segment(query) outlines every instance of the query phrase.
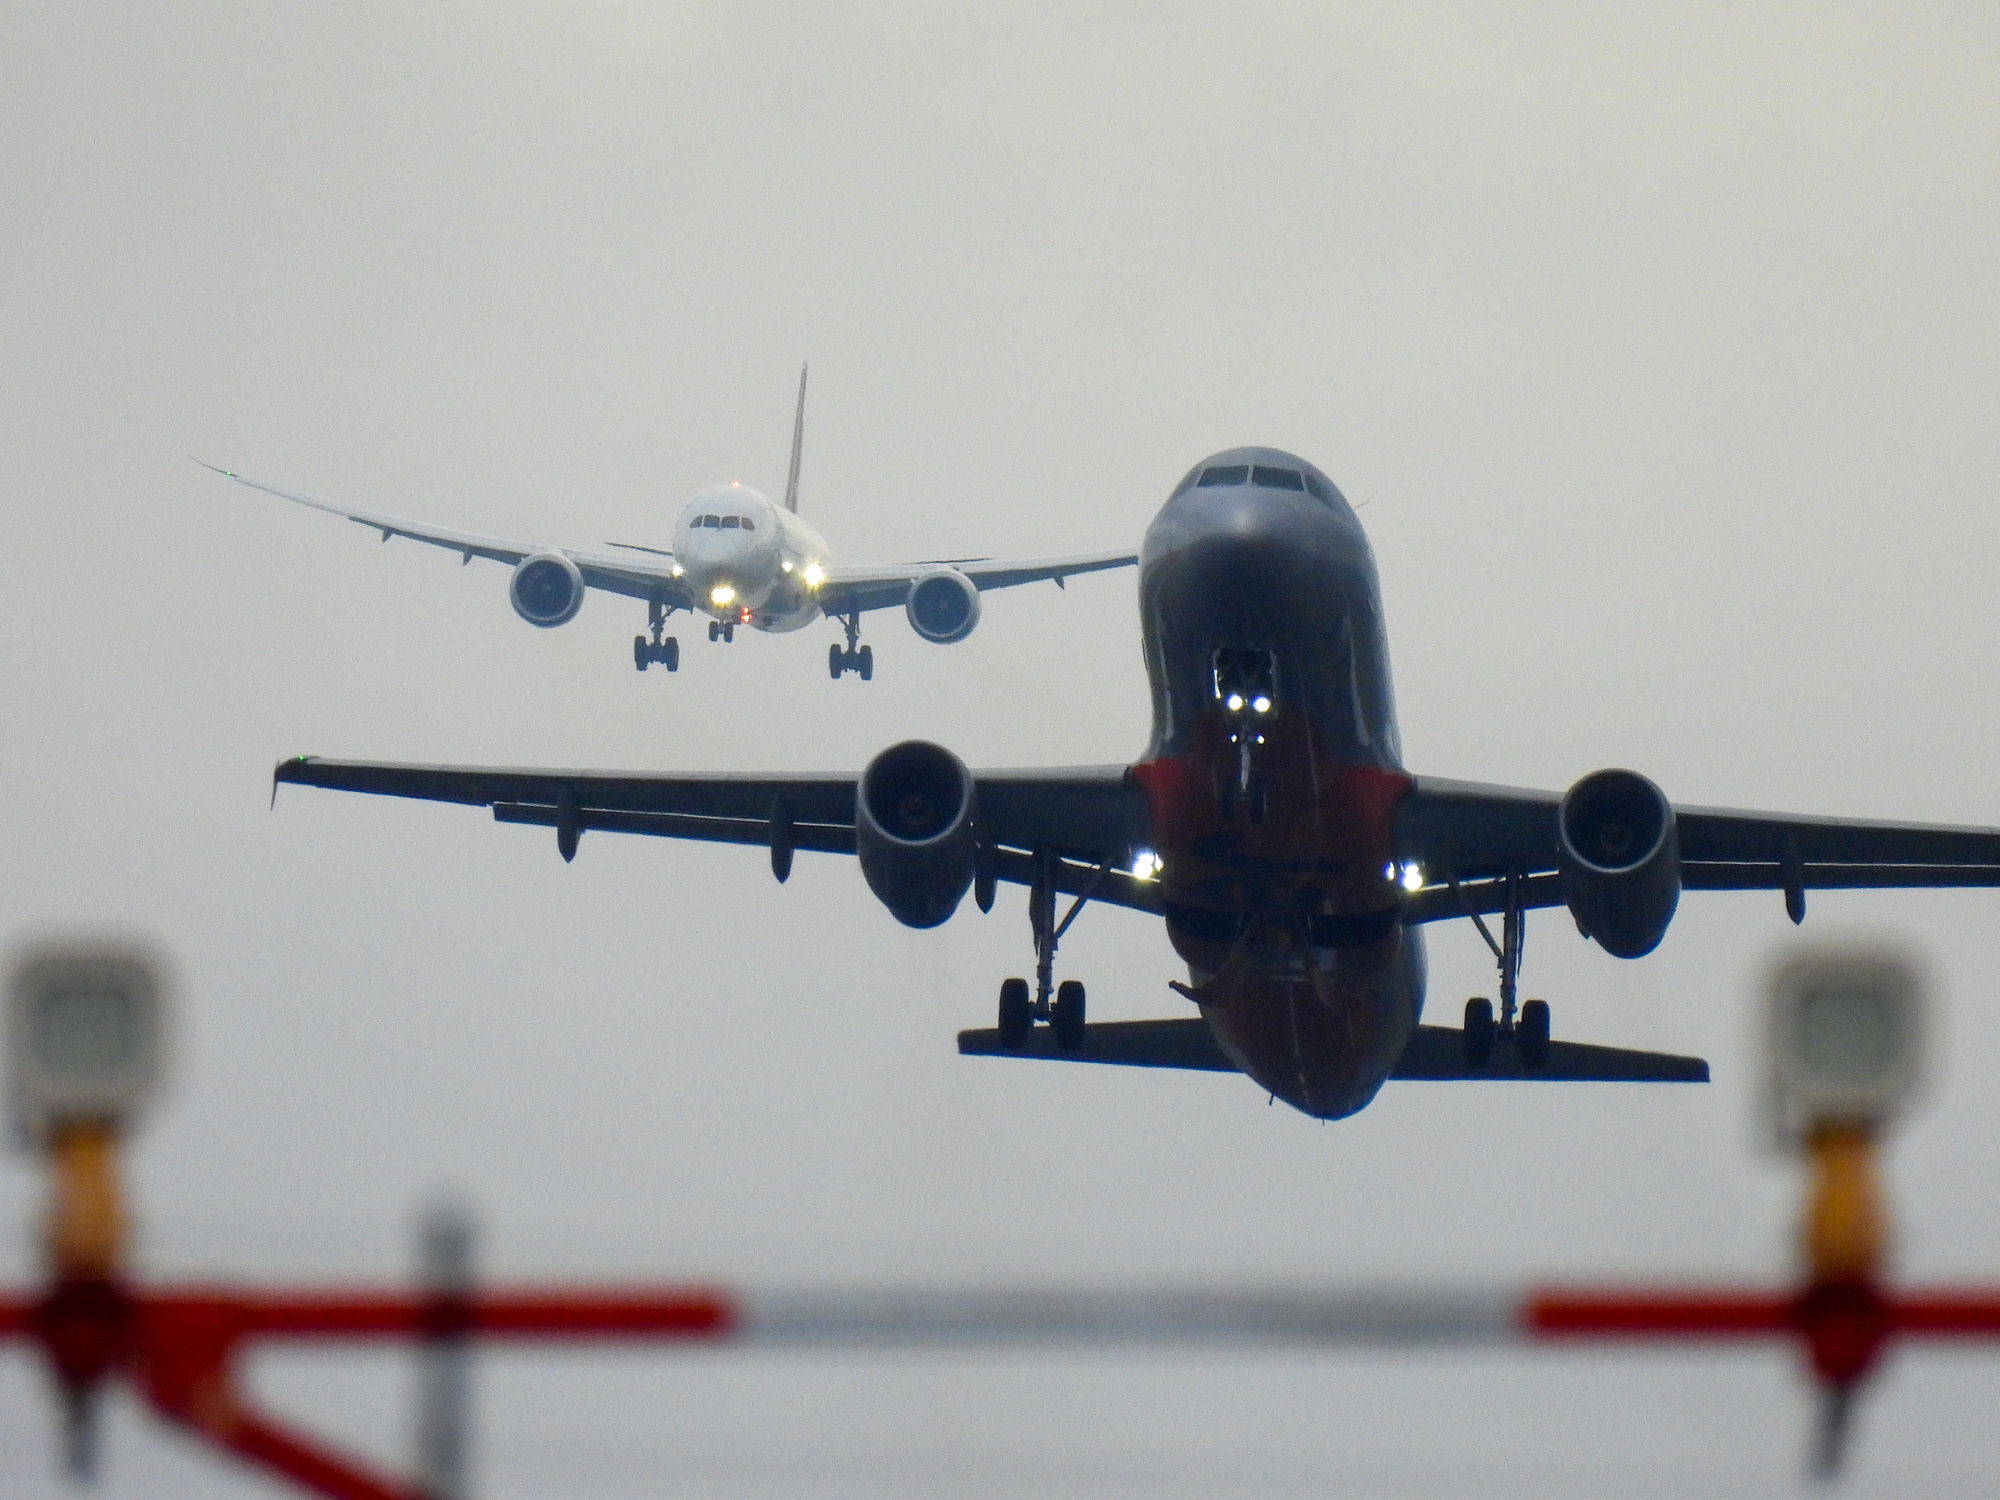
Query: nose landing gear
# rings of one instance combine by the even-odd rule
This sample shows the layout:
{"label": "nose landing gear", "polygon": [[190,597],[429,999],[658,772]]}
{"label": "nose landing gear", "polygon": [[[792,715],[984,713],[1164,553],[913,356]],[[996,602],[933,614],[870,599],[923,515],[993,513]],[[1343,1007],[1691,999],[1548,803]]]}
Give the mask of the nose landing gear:
{"label": "nose landing gear", "polygon": [[658,601],[649,601],[649,626],[650,638],[646,635],[635,636],[633,650],[635,668],[641,672],[645,672],[650,664],[661,664],[670,672],[678,671],[679,651],[677,639],[663,636],[664,622],[668,612]]}
{"label": "nose landing gear", "polygon": [[1053,980],[1053,962],[1058,942],[1079,914],[1108,868],[1102,865],[1059,922],[1055,921],[1055,876],[1058,860],[1054,852],[1043,846],[1034,852],[1035,874],[1029,895],[1029,913],[1036,955],[1036,980],[1032,999],[1028,981],[1017,977],[1004,980],[1000,991],[997,1024],[1003,1046],[1015,1051],[1024,1045],[1036,1021],[1048,1023],[1060,1051],[1077,1052],[1085,1038],[1087,999],[1083,983],[1067,979],[1057,986]]}
{"label": "nose landing gear", "polygon": [[855,612],[845,615],[843,622],[847,640],[845,648],[837,644],[830,647],[828,661],[830,678],[837,681],[848,671],[855,671],[863,681],[872,680],[874,657],[870,646],[857,646],[859,634],[859,613]]}
{"label": "nose landing gear", "polygon": [[1500,1009],[1497,1018],[1492,1000],[1478,996],[1466,1002],[1462,1033],[1464,1057],[1469,1066],[1482,1069],[1490,1064],[1496,1043],[1503,1040],[1514,1046],[1522,1069],[1533,1072],[1542,1070],[1548,1063],[1551,1032],[1551,1011],[1546,1001],[1538,999],[1517,1003],[1518,981],[1525,938],[1525,911],[1521,903],[1523,878],[1517,870],[1506,876],[1501,940],[1497,941],[1454,877],[1446,878],[1495,957],[1499,968]]}
{"label": "nose landing gear", "polygon": [[719,640],[728,643],[733,641],[734,622],[724,622],[711,620],[708,625],[708,639],[712,642]]}

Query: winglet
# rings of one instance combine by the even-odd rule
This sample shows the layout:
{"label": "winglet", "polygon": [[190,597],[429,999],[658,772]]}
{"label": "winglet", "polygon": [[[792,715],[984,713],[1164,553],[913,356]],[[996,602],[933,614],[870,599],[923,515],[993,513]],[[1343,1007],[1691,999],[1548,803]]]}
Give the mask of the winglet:
{"label": "winglet", "polygon": [[784,503],[788,511],[796,513],[798,508],[798,491],[802,453],[803,419],[806,392],[808,365],[802,364],[790,459],[790,465]]}

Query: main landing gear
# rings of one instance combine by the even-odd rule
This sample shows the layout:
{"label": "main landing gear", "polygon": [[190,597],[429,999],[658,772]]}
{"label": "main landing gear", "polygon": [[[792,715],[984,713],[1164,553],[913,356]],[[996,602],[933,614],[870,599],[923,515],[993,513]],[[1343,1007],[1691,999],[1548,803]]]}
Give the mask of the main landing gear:
{"label": "main landing gear", "polygon": [[837,681],[848,671],[855,671],[863,681],[871,681],[874,660],[871,646],[857,646],[859,631],[859,613],[855,612],[846,615],[843,622],[846,635],[846,648],[837,644],[830,647],[828,660],[830,677]]}
{"label": "main landing gear", "polygon": [[1073,979],[1053,984],[1053,965],[1056,946],[1092,895],[1107,867],[1101,865],[1089,885],[1077,896],[1059,924],[1055,920],[1055,876],[1059,861],[1053,851],[1043,846],[1034,851],[1035,872],[1029,895],[1029,913],[1036,954],[1036,979],[1032,999],[1027,979],[1005,979],[1000,989],[997,1025],[1003,1047],[1021,1049],[1037,1021],[1048,1023],[1060,1051],[1076,1052],[1085,1039],[1086,995],[1084,984]]}
{"label": "main landing gear", "polygon": [[1497,942],[1454,878],[1449,881],[1498,962],[1500,1007],[1497,1018],[1492,1000],[1476,996],[1466,1002],[1462,1034],[1465,1060],[1473,1068],[1484,1068],[1490,1064],[1496,1044],[1503,1040],[1514,1047],[1522,1069],[1537,1072],[1547,1066],[1550,1044],[1550,1009],[1546,1001],[1533,999],[1517,1004],[1518,980],[1525,937],[1525,913],[1521,903],[1523,878],[1519,872],[1506,876],[1501,940]]}
{"label": "main landing gear", "polygon": [[661,664],[670,672],[677,671],[679,663],[679,649],[677,639],[663,636],[664,623],[668,611],[658,601],[649,601],[649,626],[650,638],[646,635],[635,636],[633,650],[635,666],[641,672],[645,672],[650,664]]}
{"label": "main landing gear", "polygon": [[708,625],[708,639],[712,642],[720,640],[726,643],[733,642],[734,621],[726,622],[711,620]]}

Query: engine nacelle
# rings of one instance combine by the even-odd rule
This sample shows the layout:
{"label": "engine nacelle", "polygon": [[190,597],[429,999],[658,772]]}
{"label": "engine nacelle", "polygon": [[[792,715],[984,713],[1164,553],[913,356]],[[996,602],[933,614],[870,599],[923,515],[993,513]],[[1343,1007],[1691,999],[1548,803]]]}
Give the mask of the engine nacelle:
{"label": "engine nacelle", "polygon": [[1558,812],[1558,862],[1566,904],[1583,932],[1615,957],[1638,958],[1652,951],[1663,938],[1676,909],[1682,885],[1676,826],[1672,806],[1654,782],[1632,771],[1607,768],[1584,777],[1564,796]]}
{"label": "engine nacelle", "polygon": [[585,593],[585,584],[578,566],[568,557],[557,553],[541,553],[524,558],[515,568],[509,587],[510,601],[517,614],[532,625],[547,628],[567,623],[579,612]]}
{"label": "engine nacelle", "polygon": [[882,751],[866,768],[857,784],[855,820],[857,855],[871,890],[902,924],[918,928],[938,926],[952,915],[973,881],[976,862],[976,784],[964,764],[950,752],[930,742],[911,740]]}
{"label": "engine nacelle", "polygon": [[924,573],[913,581],[906,602],[906,614],[912,628],[927,641],[943,644],[954,643],[967,637],[979,623],[981,612],[981,597],[977,586],[963,574],[949,567],[940,567]]}

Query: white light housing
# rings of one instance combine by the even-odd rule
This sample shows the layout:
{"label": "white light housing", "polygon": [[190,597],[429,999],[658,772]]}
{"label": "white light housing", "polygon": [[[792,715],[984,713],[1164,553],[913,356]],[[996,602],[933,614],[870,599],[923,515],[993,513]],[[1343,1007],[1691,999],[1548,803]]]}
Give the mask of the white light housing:
{"label": "white light housing", "polygon": [[1773,978],[1767,1012],[1770,1102],[1780,1139],[1796,1141],[1821,1125],[1881,1126],[1909,1101],[1922,1076],[1926,1030],[1920,974],[1912,962],[1891,950],[1848,948],[1804,953],[1783,964]]}
{"label": "white light housing", "polygon": [[52,1126],[83,1121],[127,1122],[141,1109],[161,1074],[166,1042],[164,983],[159,965],[144,950],[127,943],[82,941],[41,946],[25,953],[15,967],[7,998],[5,1037],[9,1111],[32,1139]]}

